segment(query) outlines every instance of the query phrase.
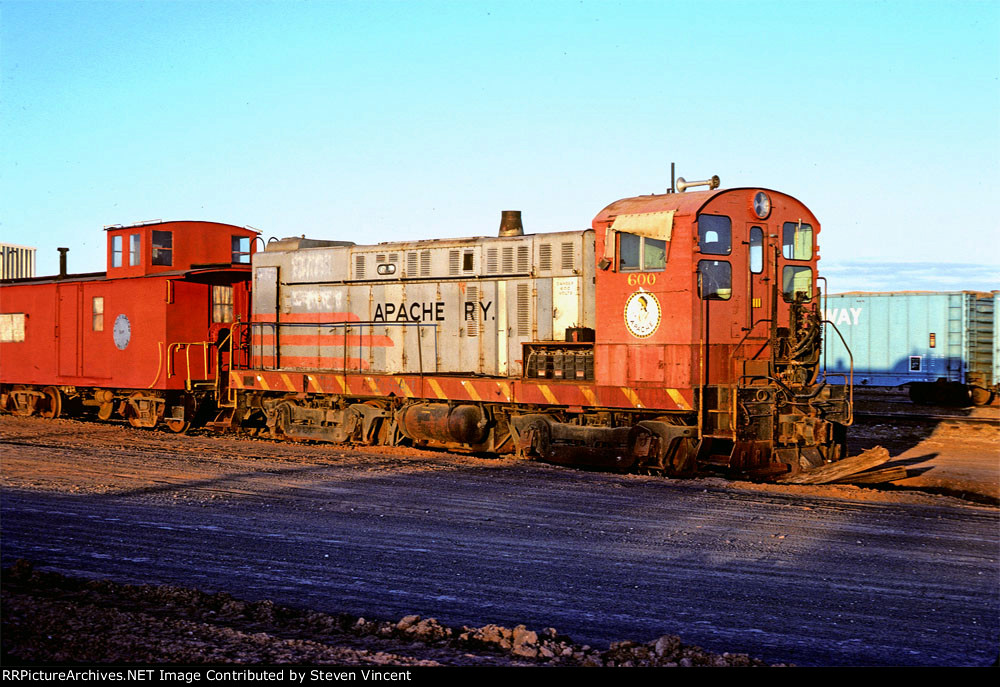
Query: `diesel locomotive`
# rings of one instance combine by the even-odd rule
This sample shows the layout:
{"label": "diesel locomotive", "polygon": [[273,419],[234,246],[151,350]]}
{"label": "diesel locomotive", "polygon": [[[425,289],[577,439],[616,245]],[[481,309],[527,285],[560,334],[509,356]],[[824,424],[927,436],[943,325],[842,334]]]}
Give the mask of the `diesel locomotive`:
{"label": "diesel locomotive", "polygon": [[[147,306],[110,294],[101,306],[113,331],[87,332],[110,375],[102,381],[86,373],[88,348],[77,348],[78,368],[67,368],[61,354],[38,374],[26,374],[20,361],[26,348],[52,347],[53,324],[62,323],[61,310],[32,335],[35,303],[11,290],[49,289],[40,301],[61,303],[58,291],[74,278],[30,284],[15,281],[0,287],[3,317],[1,402],[8,412],[58,414],[67,398],[99,407],[103,417],[117,411],[139,426],[165,423],[177,432],[194,422],[298,440],[436,447],[484,454],[513,454],[551,462],[678,475],[709,469],[760,478],[789,475],[845,457],[845,429],[852,421],[851,384],[831,384],[820,362],[824,330],[816,264],[820,226],[812,211],[790,195],[762,188],[718,189],[718,180],[678,184],[678,191],[621,199],[602,209],[586,230],[525,234],[519,212],[503,212],[497,236],[364,244],[304,237],[273,239],[258,251],[254,231],[219,225],[201,227],[199,247],[232,257],[230,263],[189,259],[174,270],[135,275],[132,292],[140,281],[154,279]],[[116,344],[118,315],[139,307],[157,322],[124,348]],[[95,284],[109,285],[126,277],[109,273],[88,278],[77,298],[82,309]],[[141,346],[147,369],[130,369],[124,360],[129,345]],[[136,241],[140,264],[151,255],[154,227]],[[79,340],[87,312],[77,312],[77,330],[55,327],[56,347],[68,331]],[[109,230],[109,262],[128,228]]]}

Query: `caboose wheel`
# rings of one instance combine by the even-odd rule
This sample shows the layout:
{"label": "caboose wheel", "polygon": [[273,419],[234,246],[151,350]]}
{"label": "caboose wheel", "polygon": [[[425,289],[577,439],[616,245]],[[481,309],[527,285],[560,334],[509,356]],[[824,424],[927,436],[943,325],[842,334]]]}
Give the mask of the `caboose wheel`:
{"label": "caboose wheel", "polygon": [[33,415],[36,410],[36,402],[34,396],[23,386],[15,386],[10,395],[10,406],[9,410],[13,415],[25,417]]}
{"label": "caboose wheel", "polygon": [[178,434],[182,434],[188,431],[191,426],[191,421],[194,417],[196,412],[196,407],[194,399],[186,394],[175,408],[179,407],[183,409],[182,417],[170,416],[164,418],[164,424],[170,431]]}
{"label": "caboose wheel", "polygon": [[135,392],[129,398],[125,405],[125,414],[131,426],[138,428],[154,428],[162,418],[164,406],[162,399],[145,395],[141,392]]}
{"label": "caboose wheel", "polygon": [[60,416],[62,411],[62,395],[58,388],[52,386],[48,386],[43,389],[44,396],[39,407],[39,413],[41,417],[52,419]]}
{"label": "caboose wheel", "polygon": [[166,419],[164,425],[172,432],[179,434],[187,432],[191,425],[190,421],[179,419]]}

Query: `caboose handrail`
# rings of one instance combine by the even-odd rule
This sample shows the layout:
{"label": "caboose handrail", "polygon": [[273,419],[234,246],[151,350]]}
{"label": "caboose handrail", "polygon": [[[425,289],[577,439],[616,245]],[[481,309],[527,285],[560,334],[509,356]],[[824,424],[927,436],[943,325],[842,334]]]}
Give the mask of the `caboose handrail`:
{"label": "caboose handrail", "polygon": [[203,353],[203,372],[205,376],[200,379],[206,380],[211,378],[209,374],[209,357],[208,350],[210,346],[216,346],[217,344],[211,341],[198,341],[194,342],[173,342],[167,345],[167,378],[174,376],[172,361],[172,352],[183,347],[185,352],[185,363],[186,367],[185,380],[185,389],[189,391],[193,389],[191,373],[190,347],[195,346],[201,346]]}

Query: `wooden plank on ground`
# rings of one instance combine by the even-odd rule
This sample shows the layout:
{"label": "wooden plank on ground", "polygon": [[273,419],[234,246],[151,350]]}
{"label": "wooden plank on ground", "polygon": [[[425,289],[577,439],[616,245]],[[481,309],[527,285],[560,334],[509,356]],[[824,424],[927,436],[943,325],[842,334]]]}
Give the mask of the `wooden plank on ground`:
{"label": "wooden plank on ground", "polygon": [[890,467],[856,474],[836,480],[837,483],[865,484],[876,484],[892,482],[898,480],[905,479],[908,475],[906,468],[899,466]]}
{"label": "wooden plank on ground", "polygon": [[860,472],[882,465],[890,459],[887,449],[877,446],[858,455],[788,477],[779,481],[783,483],[796,484],[824,484],[843,479]]}

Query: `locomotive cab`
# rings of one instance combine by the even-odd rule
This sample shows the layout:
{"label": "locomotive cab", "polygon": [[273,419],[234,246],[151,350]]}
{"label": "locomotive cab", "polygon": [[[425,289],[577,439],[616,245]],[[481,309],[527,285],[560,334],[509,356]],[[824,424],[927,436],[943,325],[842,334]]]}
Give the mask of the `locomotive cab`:
{"label": "locomotive cab", "polygon": [[638,387],[653,385],[693,389],[701,462],[752,475],[800,471],[843,456],[844,426],[850,423],[850,403],[844,387],[828,387],[819,380],[821,321],[816,276],[819,223],[805,205],[785,194],[755,187],[636,197],[619,201],[605,208],[594,221],[600,254],[598,266],[598,320],[603,324],[596,345],[597,366],[615,371],[617,383]]}

